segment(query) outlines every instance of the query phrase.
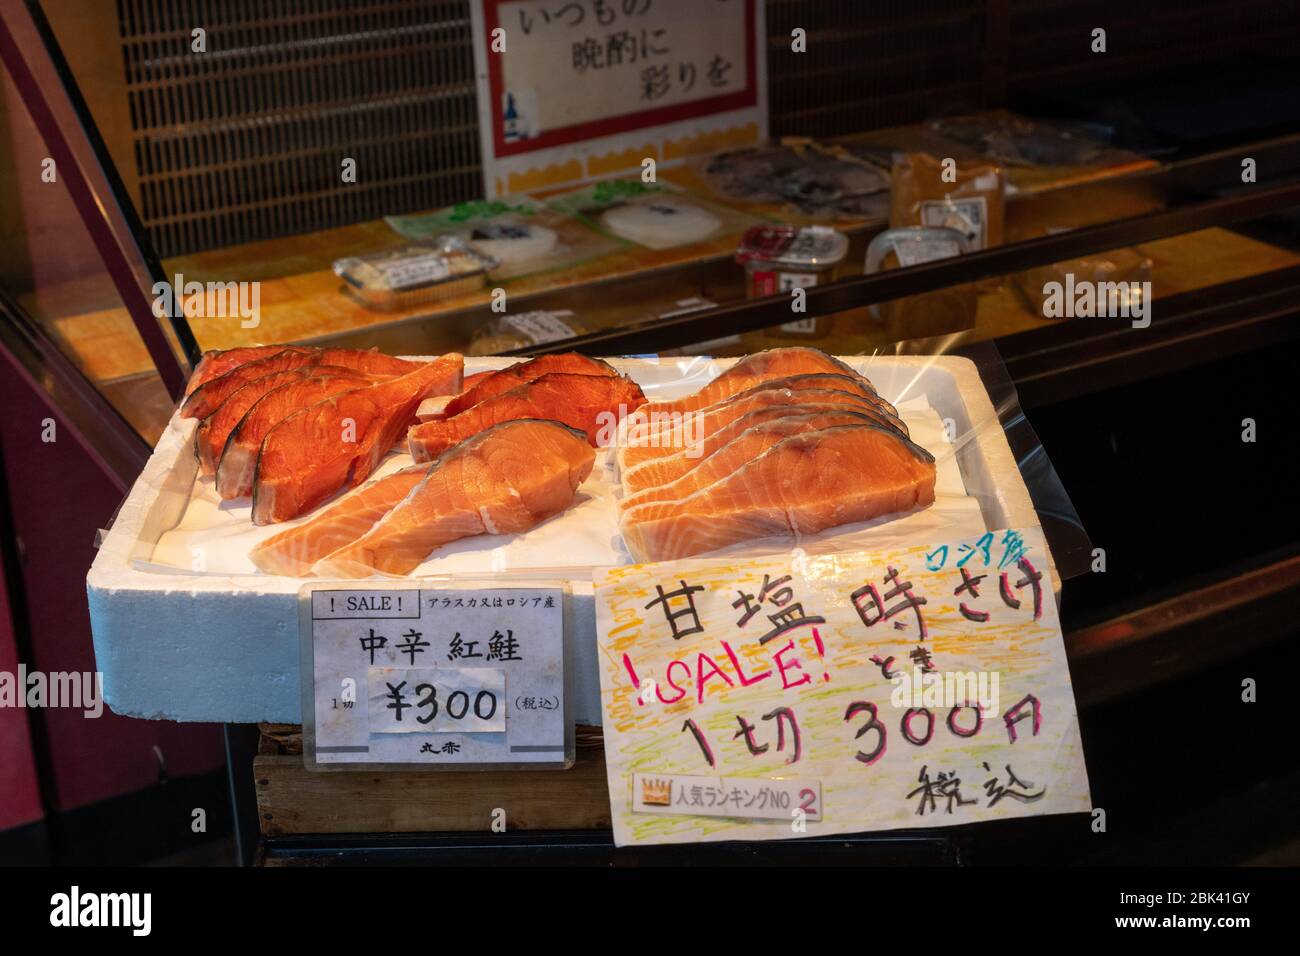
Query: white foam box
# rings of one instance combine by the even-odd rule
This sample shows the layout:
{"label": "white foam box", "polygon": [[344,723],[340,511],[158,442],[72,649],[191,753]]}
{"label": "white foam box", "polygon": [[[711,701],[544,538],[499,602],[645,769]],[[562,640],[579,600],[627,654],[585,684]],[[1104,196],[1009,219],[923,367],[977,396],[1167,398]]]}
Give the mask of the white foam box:
{"label": "white foam box", "polygon": [[[174,416],[102,542],[87,579],[94,644],[106,701],[115,713],[143,718],[225,722],[300,722],[298,596],[301,586],[315,580],[260,574],[246,557],[251,544],[285,527],[252,528],[247,502],[220,504],[209,479],[199,477],[191,443],[195,422]],[[1034,509],[995,411],[972,361],[957,357],[844,357],[870,379],[884,397],[895,403],[917,442],[934,454],[939,469],[934,506],[801,539],[749,543],[727,550],[743,555],[788,552],[795,543],[806,551],[861,550],[959,540],[989,530],[1037,525]],[[571,509],[523,535],[473,537],[441,549],[412,576],[498,574],[504,579],[564,578],[572,584],[576,614],[568,657],[576,666],[574,714],[578,723],[601,723],[591,568],[631,562],[616,531],[617,479],[604,450]],[[736,360],[699,358],[614,359],[610,362],[638,382],[652,401],[691,394]],[[468,359],[465,374],[511,365],[508,359]],[[393,453],[376,474],[383,474],[410,462],[404,454]]]}

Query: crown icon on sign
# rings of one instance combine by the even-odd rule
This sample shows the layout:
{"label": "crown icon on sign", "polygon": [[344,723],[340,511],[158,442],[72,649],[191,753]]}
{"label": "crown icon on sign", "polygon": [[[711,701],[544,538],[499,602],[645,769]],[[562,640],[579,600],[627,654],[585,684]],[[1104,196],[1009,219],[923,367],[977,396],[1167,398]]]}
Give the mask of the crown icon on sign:
{"label": "crown icon on sign", "polygon": [[671,806],[671,780],[661,779],[643,779],[641,783],[643,805]]}

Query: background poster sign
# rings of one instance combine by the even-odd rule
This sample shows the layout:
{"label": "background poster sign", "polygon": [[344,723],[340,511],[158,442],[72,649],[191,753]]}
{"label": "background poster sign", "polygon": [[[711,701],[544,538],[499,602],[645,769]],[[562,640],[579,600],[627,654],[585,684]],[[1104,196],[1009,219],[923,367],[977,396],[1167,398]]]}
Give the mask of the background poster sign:
{"label": "background poster sign", "polygon": [[472,7],[485,192],[490,197],[640,171],[644,157],[665,165],[692,153],[755,143],[767,137],[764,7],[762,0],[476,0]]}
{"label": "background poster sign", "polygon": [[977,539],[892,551],[815,556],[794,552],[781,558],[703,560],[602,569],[595,578],[605,744],[615,838],[618,845],[791,837],[957,824],[1091,809],[1073,697],[1041,529],[992,531]]}

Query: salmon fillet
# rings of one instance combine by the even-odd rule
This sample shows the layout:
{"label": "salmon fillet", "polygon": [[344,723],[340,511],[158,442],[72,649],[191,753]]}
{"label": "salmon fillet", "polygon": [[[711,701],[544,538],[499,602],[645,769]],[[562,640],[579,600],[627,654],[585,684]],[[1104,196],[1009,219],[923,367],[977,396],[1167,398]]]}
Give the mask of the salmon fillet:
{"label": "salmon fillet", "polygon": [[292,349],[298,347],[279,345],[242,347],[225,350],[214,350],[204,353],[194,370],[187,385],[185,395],[187,396],[206,383],[246,363],[271,356],[288,348]]}
{"label": "salmon fillet", "polygon": [[694,394],[676,400],[652,403],[653,409],[661,411],[694,411],[717,403],[766,381],[797,375],[821,373],[845,375],[859,379],[871,388],[868,381],[848,365],[819,350],[806,347],[787,347],[758,352],[741,360],[723,372]]}
{"label": "salmon fillet", "polygon": [[416,370],[388,381],[348,391],[291,414],[268,432],[259,451],[254,478],[252,518],[259,525],[288,520],[313,508],[344,487],[354,487],[365,480],[413,421],[416,408],[426,396],[460,390],[464,356],[452,353],[419,366]]}
{"label": "salmon fillet", "polygon": [[281,386],[269,392],[253,405],[230,433],[219,457],[216,473],[216,491],[225,501],[251,495],[257,457],[263,440],[272,428],[295,412],[329,398],[373,383],[368,376],[348,370],[324,372],[329,366],[318,366],[304,371],[309,373],[300,381]]}
{"label": "salmon fillet", "polygon": [[469,408],[459,414],[446,419],[421,423],[410,430],[407,441],[416,462],[432,460],[448,448],[493,425],[513,419],[544,419],[557,421],[586,433],[591,444],[596,446],[603,433],[611,441],[621,418],[642,405],[645,399],[640,387],[624,376],[588,375],[565,373],[548,373]]}
{"label": "salmon fillet", "polygon": [[506,534],[526,531],[570,506],[577,488],[591,472],[595,456],[584,432],[558,422],[518,419],[493,425],[442,454],[415,488],[365,535],[319,562],[312,571],[318,575],[334,577],[363,577],[378,572],[395,575],[409,574],[435,549],[454,540],[482,534]]}
{"label": "salmon fillet", "polygon": [[866,423],[890,427],[871,411],[861,411],[850,405],[792,405],[761,409],[735,420],[702,441],[696,455],[689,448],[670,456],[653,460],[632,469],[621,478],[625,497],[620,501],[620,511],[647,501],[677,499],[717,480],[756,457],[774,444],[793,435],[837,425]]}
{"label": "salmon fillet", "polygon": [[338,366],[325,365],[294,369],[272,373],[253,380],[237,390],[200,423],[195,433],[195,447],[202,475],[214,475],[229,435],[253,406],[268,393],[284,385],[300,381],[310,376],[316,376],[354,383],[354,387],[370,383],[372,379],[362,373]]}
{"label": "salmon fillet", "polygon": [[321,364],[318,351],[289,348],[280,351],[269,357],[242,364],[220,376],[209,381],[193,391],[181,404],[181,415],[185,418],[205,418],[215,412],[225,400],[245,385],[268,374]]}
{"label": "salmon fillet", "polygon": [[367,350],[336,348],[324,348],[319,351],[319,364],[340,366],[371,375],[395,377],[407,374],[426,363],[393,357],[375,350]]}
{"label": "salmon fillet", "polygon": [[624,541],[637,562],[665,561],[703,553],[750,539],[807,534],[933,503],[936,465],[931,454],[893,431],[870,424],[831,426],[782,440],[727,476],[674,502],[649,502],[624,510],[619,523]]}
{"label": "salmon fillet", "polygon": [[[622,437],[617,457],[621,475],[639,464],[674,454],[685,449],[692,439],[707,438],[736,420],[761,409],[777,406],[795,406],[805,404],[854,405],[854,410],[873,413],[906,436],[906,425],[887,411],[883,400],[841,388],[842,384],[853,380],[834,375],[826,376],[809,375],[766,383],[698,412],[677,413],[680,424],[656,427],[630,426]],[[835,387],[803,388],[797,386],[813,384],[816,379]],[[646,417],[651,406],[643,406],[638,413],[637,419]],[[792,382],[796,387],[785,387]]]}
{"label": "salmon fillet", "polygon": [[492,372],[449,401],[443,412],[443,417],[451,417],[490,398],[497,396],[519,385],[533,381],[548,373],[562,373],[616,377],[620,374],[605,361],[574,353],[542,356],[515,364]]}
{"label": "salmon fillet", "polygon": [[265,540],[253,549],[249,557],[259,569],[266,573],[293,576],[305,576],[317,561],[355,541],[367,532],[411,491],[424,477],[432,466],[428,464],[412,466],[361,487],[308,521]]}

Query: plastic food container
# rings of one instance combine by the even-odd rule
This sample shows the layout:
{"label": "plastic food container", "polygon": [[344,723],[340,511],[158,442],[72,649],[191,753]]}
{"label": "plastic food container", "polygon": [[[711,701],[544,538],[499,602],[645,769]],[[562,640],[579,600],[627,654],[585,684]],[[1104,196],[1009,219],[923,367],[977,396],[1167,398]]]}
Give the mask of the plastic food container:
{"label": "plastic food container", "polygon": [[[927,337],[974,328],[977,304],[975,285],[966,283],[869,306],[871,314],[884,322],[892,338],[899,341]],[[971,243],[967,236],[955,228],[906,226],[882,231],[869,244],[864,265],[865,274],[913,266],[952,257],[970,251]]]}
{"label": "plastic food container", "polygon": [[[830,282],[837,267],[847,254],[849,244],[846,235],[828,226],[753,226],[744,233],[736,254],[736,261],[746,268],[746,293],[748,298],[757,298]],[[817,337],[823,333],[824,317],[809,317],[777,326],[777,332],[799,337]]]}
{"label": "plastic food container", "polygon": [[444,236],[434,241],[395,248],[378,253],[338,259],[332,269],[344,281],[349,292],[370,308],[381,310],[403,309],[423,303],[460,295],[482,288],[487,272],[499,264],[496,259],[478,252],[462,239],[454,236]]}
{"label": "plastic food container", "polygon": [[744,233],[736,254],[736,262],[745,265],[747,297],[754,298],[766,296],[800,287],[810,287],[830,280],[837,265],[845,258],[848,248],[848,238],[833,228],[822,226],[782,226],[754,226]]}

